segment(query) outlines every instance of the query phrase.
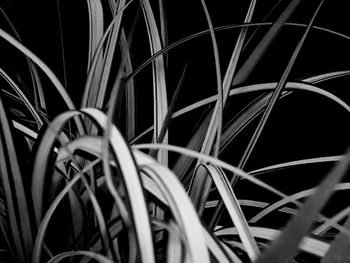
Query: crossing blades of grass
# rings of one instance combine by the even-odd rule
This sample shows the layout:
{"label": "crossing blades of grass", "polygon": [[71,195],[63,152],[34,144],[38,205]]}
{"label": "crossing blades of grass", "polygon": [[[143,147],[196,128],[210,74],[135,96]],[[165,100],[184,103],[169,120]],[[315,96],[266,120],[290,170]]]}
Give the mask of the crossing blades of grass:
{"label": "crossing blades of grass", "polygon": [[56,76],[46,64],[27,48],[21,43],[3,30],[1,28],[0,30],[0,36],[14,47],[16,48],[33,61],[37,66],[43,70],[43,71],[52,82],[64,101],[69,109],[75,109],[75,107],[70,97],[63,86],[59,80]]}
{"label": "crossing blades of grass", "polygon": [[186,238],[185,239],[187,243],[186,246],[190,257],[190,261],[197,262],[210,262],[208,252],[204,241],[201,223],[183,187],[174,174],[169,170],[153,161],[149,160],[146,166],[142,166],[142,163],[139,163],[144,170],[159,186],[170,206],[171,210],[180,226],[180,228]]}
{"label": "crossing blades of grass", "polygon": [[237,229],[241,240],[249,257],[251,261],[255,260],[260,253],[255,241],[250,232],[249,227],[241,208],[227,177],[222,170],[218,168],[211,165],[203,165],[204,168],[207,169],[223,201],[232,221]]}
{"label": "crossing blades of grass", "polygon": [[113,14],[117,17],[115,23],[114,22],[107,42],[106,51],[103,58],[102,67],[102,73],[100,82],[98,86],[93,90],[96,93],[92,97],[92,99],[95,99],[95,102],[89,106],[97,107],[98,108],[102,108],[103,104],[106,94],[108,80],[111,75],[110,73],[112,68],[112,63],[115,52],[117,45],[118,36],[121,29],[121,23],[123,14],[124,13],[120,11],[126,6],[126,0],[122,0],[117,2],[114,10],[111,10]]}
{"label": "crossing blades of grass", "polygon": [[330,248],[327,252],[325,256],[322,258],[321,263],[343,262],[347,262],[350,261],[350,254],[348,248],[350,244],[349,237],[350,221],[349,217],[345,222],[344,226],[346,230],[339,233],[336,238],[332,243]]}
{"label": "crossing blades of grass", "polygon": [[340,161],[337,164],[329,173],[326,177],[319,185],[313,195],[307,199],[304,206],[300,209],[299,213],[291,219],[286,228],[271,246],[255,261],[259,263],[266,262],[288,262],[295,256],[299,244],[303,237],[305,237],[309,232],[313,222],[320,210],[331,196],[334,186],[341,180],[346,173],[349,165],[350,155],[350,151],[347,151],[345,157]]}
{"label": "crossing blades of grass", "polygon": [[[169,127],[171,122],[172,117],[179,95],[181,88],[183,85],[184,78],[186,73],[187,65],[188,64],[186,64],[183,71],[175,91],[172,98],[165,118],[159,135],[156,142],[158,143],[162,143]],[[156,150],[151,150],[149,155],[155,158],[158,151]]]}
{"label": "crossing blades of grass", "polygon": [[201,159],[201,160],[223,168],[224,169],[237,174],[242,178],[247,180],[281,197],[286,197],[286,195],[280,191],[269,185],[252,176],[248,174],[242,170],[227,163],[216,158],[185,148],[177,146],[172,145],[158,144],[139,144],[137,145],[133,145],[133,149],[157,149],[176,152],[177,153],[186,155],[192,158]]}
{"label": "crossing blades of grass", "polygon": [[56,139],[60,134],[66,122],[73,117],[77,116],[79,114],[75,111],[72,111],[63,113],[55,118],[50,124],[46,130],[40,141],[37,151],[33,166],[31,190],[34,208],[37,226],[39,226],[43,213],[44,194],[45,184],[45,180],[47,172],[49,168],[49,159],[52,153]]}
{"label": "crossing blades of grass", "polygon": [[[146,262],[154,262],[154,251],[150,225],[149,217],[146,205],[143,189],[135,162],[131,153],[127,145],[119,132],[114,126],[109,126],[111,127],[109,140],[120,168],[122,177],[130,204],[132,219],[131,232],[133,227],[136,235],[136,244],[132,244],[132,241],[128,241],[135,247],[138,247],[141,259]],[[99,110],[91,108],[81,110],[90,116],[104,129],[107,125],[107,116]],[[106,170],[111,169],[104,164],[104,169],[107,185],[113,197],[116,198],[117,194],[110,172]],[[109,160],[106,160],[108,166]]]}
{"label": "crossing blades of grass", "polygon": [[[105,31],[95,50],[93,57],[91,61],[91,65],[89,66],[89,70],[86,78],[84,90],[81,100],[81,108],[87,107],[92,100],[96,102],[96,89],[99,89],[99,85],[94,87],[93,83],[94,77],[102,74],[102,72],[98,72],[99,68],[100,58],[103,54],[103,46],[114,28],[115,28],[115,24],[121,21],[121,17],[126,8],[133,2],[131,0],[125,5],[117,12],[108,26]],[[100,96],[105,96],[105,94],[101,94]],[[95,95],[92,95],[93,92]]]}
{"label": "crossing blades of grass", "polygon": [[[346,102],[333,94],[314,85],[315,84],[335,78],[340,78],[349,75],[350,71],[337,71],[323,74],[304,79],[300,82],[287,82],[285,88],[285,92],[282,92],[280,99],[293,93],[290,92],[294,90],[306,91],[321,95],[337,103],[346,110],[349,111],[349,107]],[[221,152],[233,138],[235,133],[239,130],[241,130],[261,112],[267,104],[270,94],[266,94],[250,105],[247,105],[246,110],[243,110],[237,120],[231,120],[226,126],[222,137],[221,148]],[[276,87],[277,83],[261,83],[258,84],[240,87],[230,90],[229,96],[232,96],[257,91],[272,90]],[[214,95],[185,107],[175,112],[172,116],[172,118],[176,118],[216,101],[216,95]],[[135,143],[154,128],[150,127],[138,136],[131,140],[131,144]],[[303,83],[305,82],[311,82],[309,83]]]}
{"label": "crossing blades of grass", "polygon": [[[32,82],[34,97],[34,101],[35,105],[38,109],[40,108],[46,111],[46,106],[45,99],[41,82],[37,69],[34,63],[27,57],[26,58],[27,62],[30,72]],[[16,29],[4,10],[0,7],[0,12],[1,14],[9,25],[14,35],[20,43],[22,41]]]}
{"label": "crossing blades of grass", "polygon": [[[306,237],[301,241],[300,246],[299,246],[301,250],[320,257],[324,256],[329,249],[329,244],[314,238]],[[250,227],[252,235],[256,238],[272,241],[276,239],[281,233],[279,230],[269,228],[257,227]],[[233,236],[237,236],[238,232],[236,228],[224,228],[214,231],[215,235],[221,238]]]}
{"label": "crossing blades of grass", "polygon": [[[288,77],[304,43],[314,21],[324,1],[321,1],[314,14],[306,30],[294,51],[294,52],[281,78],[272,94],[272,95],[261,119],[247,147],[238,165],[240,168],[244,168],[246,163],[248,160],[252,152],[255,145],[258,140],[265,125],[277,101],[280,96],[285,85]],[[236,180],[235,175],[231,180],[231,184],[235,185],[234,184]]]}
{"label": "crossing blades of grass", "polygon": [[[74,104],[71,99],[67,92],[63,86],[60,81],[47,65],[33,53],[27,48],[14,38],[3,30],[1,28],[0,31],[0,37],[1,37],[12,45],[33,61],[39,68],[43,70],[43,71],[51,81],[58,92],[69,109],[70,109],[74,110],[75,108]],[[76,119],[76,124],[80,133],[84,135],[84,127],[80,119]]]}
{"label": "crossing blades of grass", "polygon": [[[280,31],[284,24],[295,10],[301,0],[293,0],[282,13],[263,38],[240,68],[232,81],[232,85],[242,84],[247,78],[255,66],[271,44]],[[197,131],[192,137],[190,141],[186,148],[195,149],[200,145],[195,144],[195,141],[201,140],[205,139],[199,134],[206,130],[209,124],[210,115],[203,121]],[[174,167],[176,174],[182,178],[184,174],[187,170],[192,160],[181,156]],[[202,143],[202,141],[199,142]]]}
{"label": "crossing blades of grass", "polygon": [[[79,173],[74,176],[66,185],[51,204],[40,224],[33,251],[33,258],[32,262],[39,263],[41,258],[41,253],[47,228],[50,221],[54,213],[58,206],[65,196],[78,181],[83,175],[83,173],[92,168],[98,161],[96,161],[91,163],[87,166]],[[105,239],[106,235],[104,231],[104,223],[103,216],[101,212],[98,204],[92,203],[95,209],[97,219],[100,223],[102,238]],[[92,202],[96,201],[93,197]],[[108,246],[108,240],[106,244]]]}
{"label": "crossing blades of grass", "polygon": [[40,116],[25,94],[24,94],[18,86],[7,73],[0,68],[0,75],[10,86],[20,98],[20,100],[24,103],[28,110],[31,114],[35,120],[39,129],[43,124],[43,122]]}
{"label": "crossing blades of grass", "polygon": [[[134,77],[157,57],[161,55],[165,54],[171,50],[191,40],[197,39],[197,38],[205,35],[209,33],[209,30],[205,30],[198,32],[176,41],[176,42],[172,43],[165,47],[161,50],[156,53],[144,62],[127,77],[127,80]],[[253,27],[267,26],[269,27],[275,23],[269,22],[260,23],[235,24],[231,25],[227,25],[221,26],[214,28],[215,31],[223,31],[231,29],[236,29]],[[328,28],[317,26],[312,26],[312,29],[316,30],[321,32],[328,33],[333,36],[336,36],[342,39],[350,40],[350,36]],[[283,26],[299,27],[303,28],[308,26],[305,24],[299,23],[285,22]]]}

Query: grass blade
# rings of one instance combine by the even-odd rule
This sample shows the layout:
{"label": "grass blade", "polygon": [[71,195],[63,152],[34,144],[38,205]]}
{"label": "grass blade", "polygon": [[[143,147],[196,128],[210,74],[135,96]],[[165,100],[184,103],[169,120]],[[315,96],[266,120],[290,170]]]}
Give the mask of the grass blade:
{"label": "grass blade", "polygon": [[[183,187],[174,174],[166,168],[149,159],[146,164],[139,163],[147,174],[151,176],[154,181],[159,185],[167,200],[176,219],[179,223],[181,227],[180,228],[186,237],[187,244],[186,246],[188,249],[190,258],[192,262],[209,262],[209,256],[204,241],[201,223]],[[145,159],[150,157],[144,156]]]}
{"label": "grass blade", "polygon": [[[125,83],[125,87],[126,107],[127,107],[126,112],[126,139],[127,141],[135,136],[136,122],[137,124],[136,117],[136,103],[135,84],[133,79],[131,79]],[[130,74],[133,70],[129,45],[125,33],[125,31],[122,27],[120,37],[120,46],[121,52],[124,56],[123,60],[124,64],[124,72],[126,76]]]}
{"label": "grass blade", "polygon": [[11,233],[12,239],[14,243],[14,249],[17,254],[15,256],[19,262],[28,262],[31,256],[33,243],[33,235],[30,221],[32,217],[29,211],[27,196],[25,192],[24,185],[14,144],[12,133],[1,97],[0,98],[0,156],[1,182],[6,204],[6,208],[8,215],[7,219]]}
{"label": "grass blade", "polygon": [[[171,117],[173,114],[175,108],[176,102],[177,102],[181,87],[183,86],[183,83],[187,67],[187,64],[186,64],[183,71],[175,91],[174,93],[170,104],[164,121],[159,135],[157,139],[157,143],[163,143],[163,141],[167,131],[169,128],[171,121]],[[158,151],[156,150],[151,150],[150,152],[150,156],[155,157]]]}
{"label": "grass blade", "polygon": [[292,0],[289,4],[270,28],[263,38],[255,48],[253,52],[249,56],[237,73],[234,78],[232,84],[234,86],[242,83],[246,80],[250,73],[263,55],[267,50],[285,23],[294,12],[301,0]]}
{"label": "grass blade", "polygon": [[208,171],[218,191],[235,226],[238,232],[240,238],[251,261],[255,260],[260,253],[256,243],[250,232],[249,226],[242,211],[237,199],[231,186],[228,179],[222,170],[216,167],[210,165],[205,167]]}
{"label": "grass blade", "polygon": [[[160,134],[162,125],[165,119],[166,113],[168,108],[167,103],[167,93],[165,73],[166,69],[165,68],[164,59],[162,55],[154,59],[152,64],[153,84],[153,90],[154,124],[155,129],[154,130],[153,140],[155,143]],[[162,50],[162,46],[160,37],[153,12],[150,4],[148,0],[142,0],[141,3],[142,8],[147,28],[149,40],[151,55],[153,55],[161,50]],[[163,152],[158,155],[158,160],[163,164],[167,166],[168,160],[167,152]],[[168,137],[166,134],[164,138],[164,143],[168,143]]]}
{"label": "grass blade", "polygon": [[333,188],[343,177],[348,169],[350,158],[350,151],[348,151],[345,156],[332,170],[320,184],[313,195],[309,198],[296,216],[292,218],[283,232],[269,248],[257,259],[256,263],[269,262],[289,262],[296,254],[298,245],[304,236],[306,236],[309,232],[314,219],[331,195]]}

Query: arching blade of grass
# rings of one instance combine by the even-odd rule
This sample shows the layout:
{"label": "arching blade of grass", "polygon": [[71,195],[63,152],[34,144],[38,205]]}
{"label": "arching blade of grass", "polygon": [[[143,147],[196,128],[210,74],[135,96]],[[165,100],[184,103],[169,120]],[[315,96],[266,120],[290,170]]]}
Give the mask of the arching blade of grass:
{"label": "arching blade of grass", "polygon": [[[152,64],[153,84],[153,97],[154,125],[155,129],[154,130],[153,141],[155,142],[160,134],[162,125],[165,118],[168,107],[167,104],[167,91],[165,73],[165,68],[164,59],[162,55],[161,55],[155,59]],[[161,50],[162,46],[160,37],[154,15],[150,4],[148,0],[142,0],[141,4],[147,28],[149,40],[151,55],[152,55]],[[163,164],[167,166],[168,161],[168,157],[166,152],[161,152],[158,156],[158,160]],[[168,137],[166,134],[164,138],[164,143],[168,143]]]}
{"label": "arching blade of grass", "polygon": [[[35,241],[35,245],[33,251],[33,258],[32,262],[39,263],[41,258],[41,253],[44,241],[44,239],[49,222],[58,206],[61,202],[65,196],[78,181],[78,180],[82,178],[83,174],[97,164],[99,160],[93,162],[88,165],[71,179],[57,196],[50,206],[42,220],[39,227],[37,236]],[[104,231],[105,228],[103,216],[100,210],[100,206],[96,203],[96,199],[91,195],[92,199],[91,200],[95,209],[97,219],[100,224],[102,238],[105,239],[106,235]],[[108,240],[107,243],[108,246]]]}
{"label": "arching blade of grass", "polygon": [[[241,113],[241,115],[231,121],[229,125],[225,129],[222,138],[222,146],[221,150],[224,150],[226,147],[244,127],[256,118],[266,107],[271,96],[271,94],[267,94],[261,98],[254,104]],[[287,91],[282,93],[280,98],[290,94],[289,91],[298,91],[296,90],[311,92],[322,96],[333,101],[345,110],[350,112],[350,106],[345,102],[331,93],[322,89],[321,89],[309,84],[303,83],[290,82],[286,84],[285,89]],[[249,86],[241,89],[237,89],[237,95],[241,90],[244,94],[245,90],[247,92],[254,90],[255,88],[259,88],[255,90],[270,90],[276,87],[276,83],[272,83],[268,84],[261,84]],[[231,94],[234,94],[233,90]]]}
{"label": "arching blade of grass", "polygon": [[[293,0],[282,13],[266,34],[247,59],[237,73],[232,81],[232,85],[242,84],[247,78],[255,66],[271,44],[280,31],[282,27],[299,4],[300,0]],[[199,140],[197,139],[204,140],[199,134],[208,127],[209,123],[210,113],[201,124],[196,133],[192,137],[186,148],[196,149],[200,146],[194,143]],[[175,172],[181,179],[193,160],[181,156],[174,167]],[[200,145],[202,142],[200,140]]]}
{"label": "arching blade of grass", "polygon": [[[331,93],[315,86],[314,85],[321,82],[336,78],[338,78],[349,75],[350,71],[338,71],[334,72],[331,72],[319,75],[302,80],[303,82],[287,82],[285,88],[286,92],[282,92],[280,99],[291,94],[291,91],[296,90],[304,90],[324,96],[334,101],[347,110],[349,107],[346,102],[345,102]],[[234,120],[229,121],[231,124],[226,125],[221,144],[221,151],[225,148],[230,141],[227,138],[231,132],[227,131],[232,130],[237,131],[238,126],[241,130],[248,122],[246,119],[250,121],[254,119],[257,115],[266,105],[269,98],[267,97],[272,95],[270,94],[263,95],[255,103],[258,105],[247,105],[251,112],[250,114],[242,112],[242,117],[239,117],[240,121],[235,122]],[[262,83],[231,89],[229,93],[229,96],[244,94],[248,92],[271,90],[276,87],[277,83]],[[172,116],[172,118],[176,118],[204,106],[216,101],[216,95],[214,95],[185,107],[175,112]],[[154,128],[150,127],[131,141],[131,145],[135,143]],[[243,117],[243,115],[249,116],[251,117]],[[305,81],[311,84],[303,83]],[[231,135],[231,140],[233,139],[233,135]],[[231,126],[235,126],[236,128],[230,127]]]}
{"label": "arching blade of grass", "polygon": [[[313,93],[318,94],[332,100],[340,106],[347,110],[349,107],[347,103],[333,94],[316,86],[315,87],[315,83],[291,82],[287,82],[285,86],[285,91],[307,91]],[[270,83],[262,83],[244,86],[230,90],[229,96],[244,94],[252,92],[263,91],[270,91],[276,88],[277,82],[272,82]],[[215,102],[216,99],[216,95],[214,95],[185,107],[175,112],[172,117],[175,118],[209,104]],[[266,97],[271,96],[271,94],[267,94],[258,99],[261,100],[266,100]],[[282,95],[290,95],[285,92],[282,92]],[[260,100],[255,103],[261,103]],[[337,74],[336,76],[341,76]]]}
{"label": "arching blade of grass", "polygon": [[333,188],[343,177],[347,172],[350,160],[350,151],[348,150],[345,156],[330,172],[317,188],[314,194],[306,201],[304,206],[301,209],[298,214],[291,219],[286,228],[276,240],[257,260],[258,263],[265,262],[288,262],[295,256],[299,244],[303,237],[305,237],[309,232],[315,218],[321,209],[331,196]]}
{"label": "arching blade of grass", "polygon": [[[223,88],[221,72],[220,65],[220,61],[218,47],[213,25],[211,19],[208,9],[204,0],[201,0],[202,5],[206,18],[209,29],[213,50],[215,62],[216,75],[217,87],[217,99],[213,115],[208,115],[207,119],[211,118],[209,123],[209,127],[205,131],[204,127],[199,130],[205,134],[204,140],[201,148],[201,152],[205,154],[213,154],[213,156],[217,157],[219,153],[220,147],[220,143],[222,131],[223,109],[225,99],[223,93],[224,92]],[[201,200],[206,197],[207,193],[199,194],[201,190],[210,188],[210,182],[207,177],[206,170],[196,169],[194,175],[191,179],[189,190],[190,197],[197,210],[199,211],[199,215],[201,215],[201,207],[198,207]],[[216,137],[216,142],[213,150],[213,145]],[[202,139],[203,135],[196,135]],[[197,172],[206,172],[200,174]],[[197,163],[196,167],[201,164]],[[206,203],[203,200],[202,204]],[[177,170],[175,166],[175,171]]]}
{"label": "arching blade of grass", "polygon": [[[34,63],[27,57],[26,56],[27,63],[30,71],[33,88],[35,106],[38,108],[40,107],[42,109],[46,111],[46,107],[45,98],[43,94],[43,90],[40,78],[36,67]],[[21,42],[23,42],[22,41],[16,29],[4,10],[0,7],[0,12],[1,14],[5,19],[9,25],[16,38]]]}
{"label": "arching blade of grass", "polygon": [[238,263],[242,263],[242,262],[236,254],[232,252],[232,250],[227,247],[223,242],[219,241],[213,233],[205,229],[204,230],[204,235],[207,243],[207,247],[208,247],[210,251],[218,261],[218,262],[222,263],[229,262]]}
{"label": "arching blade of grass", "polygon": [[[132,155],[127,145],[119,132],[114,126],[110,126],[111,129],[109,139],[115,155],[117,159],[130,204],[132,219],[130,231],[134,228],[136,236],[136,244],[132,244],[132,240],[129,240],[130,244],[137,248],[138,246],[141,259],[147,262],[154,262],[154,251],[152,238],[149,218],[142,186],[136,165]],[[88,108],[81,111],[89,115],[104,129],[107,125],[107,116],[97,109]],[[109,168],[104,163],[104,171],[108,188],[115,199],[118,196],[110,173]],[[118,203],[118,199],[114,201]]]}
{"label": "arching blade of grass", "polygon": [[[314,238],[306,237],[301,241],[299,248],[304,251],[322,258],[329,249],[329,244]],[[270,241],[274,240],[282,233],[278,230],[269,228],[257,227],[250,227],[251,232],[255,238],[264,239]],[[215,235],[219,237],[223,237],[227,236],[238,235],[238,232],[236,228],[223,228],[225,229],[220,229],[214,232]]]}
{"label": "arching blade of grass", "polygon": [[[164,194],[175,217],[181,227],[180,228],[186,238],[187,243],[186,246],[188,250],[191,261],[196,262],[210,262],[208,252],[204,240],[201,223],[185,190],[177,178],[171,171],[152,160],[147,160],[147,164],[143,165],[142,162],[138,162],[144,171],[157,183]],[[144,159],[150,157],[144,156]]]}
{"label": "arching blade of grass", "polygon": [[[69,149],[71,152],[75,152],[77,150],[82,150],[90,153],[94,155],[99,158],[101,158],[101,152],[102,138],[95,136],[84,136],[68,143],[64,149],[63,146],[59,152],[58,151],[57,161],[62,161],[68,158],[68,154],[65,148]],[[202,231],[204,231],[205,238],[208,248],[215,256],[220,262],[229,262],[226,254],[213,238],[209,234],[206,229],[202,228]],[[155,184],[153,180],[149,178],[147,173],[141,173],[144,186],[147,191],[151,194],[158,198],[164,204],[168,205],[168,202],[164,195]],[[141,165],[146,165],[154,163],[154,161],[145,155],[135,151],[137,162]],[[234,254],[231,253],[229,257],[234,258]],[[112,160],[109,164],[116,165]],[[97,248],[93,250],[97,252]]]}
{"label": "arching blade of grass", "polygon": [[349,262],[350,260],[350,253],[348,247],[349,249],[350,244],[349,237],[350,223],[350,219],[349,216],[344,225],[346,231],[340,232],[332,243],[330,248],[327,252],[325,256],[322,258],[321,263],[326,263],[345,262]]}
{"label": "arching blade of grass", "polygon": [[[75,109],[75,107],[70,97],[65,89],[59,80],[56,76],[46,64],[27,48],[24,46],[10,35],[1,29],[0,30],[0,37],[1,37],[9,43],[20,51],[34,62],[42,70],[51,81],[58,92],[69,109]],[[80,119],[76,119],[76,123],[79,131],[82,135],[84,132],[84,128],[82,123]]]}
{"label": "arching blade of grass", "polygon": [[133,149],[157,149],[175,152],[181,154],[186,155],[192,158],[200,159],[205,162],[218,166],[231,172],[239,175],[241,178],[246,179],[251,182],[258,186],[262,187],[262,188],[283,198],[287,195],[271,186],[252,176],[248,174],[242,170],[227,163],[216,158],[197,152],[193,151],[193,150],[173,145],[157,144],[151,143],[153,144],[143,144],[133,145]]}
{"label": "arching blade of grass", "polygon": [[37,112],[34,107],[26,96],[21,90],[18,86],[11,78],[7,73],[0,68],[0,75],[11,87],[20,98],[21,100],[25,105],[28,110],[32,115],[36,122],[38,127],[41,127],[43,124],[43,122],[40,116]]}
{"label": "arching blade of grass", "polygon": [[[72,152],[79,150],[85,151],[96,156],[97,158],[101,158],[101,153],[102,137],[92,136],[85,136],[77,139],[68,143],[66,147],[62,147],[58,153],[57,162],[66,160],[68,157],[67,149]],[[225,253],[217,242],[208,232],[205,228],[202,228],[208,248],[220,262],[230,262],[226,257],[235,258],[234,254],[228,252],[230,256]],[[141,173],[142,177],[142,181],[146,190],[164,204],[168,205],[168,202],[163,193],[159,189],[159,188],[155,183],[148,175],[147,173]],[[148,164],[152,164],[155,162],[147,156],[136,151],[136,159],[139,165],[147,166]],[[111,160],[110,164],[115,166],[115,163]],[[92,251],[98,251],[97,247]],[[239,262],[238,260],[233,262]]]}
{"label": "arching blade of grass", "polygon": [[58,116],[52,121],[42,137],[39,145],[37,151],[33,166],[31,190],[37,227],[40,224],[43,213],[44,192],[45,186],[45,179],[49,164],[49,158],[52,152],[57,137],[60,136],[61,131],[68,120],[78,115],[77,111],[71,111],[63,113]]}
{"label": "arching blade of grass", "polygon": [[31,256],[33,244],[33,235],[30,221],[32,217],[32,214],[30,214],[27,197],[22,179],[22,175],[20,169],[12,134],[13,133],[0,95],[0,172],[3,195],[6,203],[7,219],[9,226],[12,240],[16,254],[12,255],[20,262],[28,262]]}
{"label": "arching blade of grass", "polygon": [[[265,216],[272,212],[289,203],[294,202],[299,199],[300,199],[311,196],[315,192],[315,188],[304,190],[303,191],[290,195],[272,204],[265,208],[260,212],[248,221],[251,223],[256,223],[260,220]],[[350,184],[350,183],[340,183],[342,184],[337,184],[334,188],[334,190],[349,190]],[[312,231],[315,235],[317,232]]]}
{"label": "arching blade of grass", "polygon": [[[170,44],[166,47],[156,53],[144,62],[127,77],[127,80],[134,77],[157,57],[161,55],[165,54],[171,50],[191,40],[197,39],[197,38],[205,35],[209,33],[209,30],[204,30],[199,32],[198,32],[183,38],[175,42]],[[248,28],[250,27],[269,26],[269,27],[275,23],[269,22],[260,23],[235,24],[231,25],[227,25],[221,26],[214,28],[215,31],[223,31],[231,29]],[[347,35],[328,28],[317,26],[312,26],[312,29],[317,30],[321,32],[329,33],[330,35],[339,37],[346,40],[350,40],[350,36]],[[299,23],[285,22],[283,26],[298,27],[307,27],[306,24]]]}
{"label": "arching blade of grass", "polygon": [[260,253],[256,243],[250,232],[248,224],[242,211],[237,199],[231,186],[228,179],[222,170],[216,167],[209,165],[203,167],[207,169],[221,197],[230,216],[230,217],[238,231],[240,238],[251,261],[255,260]]}
{"label": "arching blade of grass", "polygon": [[52,82],[64,101],[69,109],[75,109],[75,107],[68,94],[63,86],[59,80],[47,65],[33,53],[14,38],[3,30],[1,28],[0,31],[0,37],[1,37],[28,57],[42,69],[47,76]]}
{"label": "arching blade of grass", "polygon": [[48,263],[58,263],[68,258],[76,257],[80,257],[83,256],[94,260],[100,263],[113,263],[113,261],[112,261],[106,257],[100,254],[95,253],[90,251],[71,251],[67,252],[64,252],[57,255],[53,258],[48,261]]}
{"label": "arching blade of grass", "polygon": [[296,166],[311,164],[323,163],[328,162],[336,162],[341,160],[345,156],[339,155],[337,156],[330,156],[314,158],[305,159],[278,164],[269,166],[254,170],[249,172],[249,174],[253,175],[257,175],[269,172],[272,172],[281,169],[285,169],[290,168]]}

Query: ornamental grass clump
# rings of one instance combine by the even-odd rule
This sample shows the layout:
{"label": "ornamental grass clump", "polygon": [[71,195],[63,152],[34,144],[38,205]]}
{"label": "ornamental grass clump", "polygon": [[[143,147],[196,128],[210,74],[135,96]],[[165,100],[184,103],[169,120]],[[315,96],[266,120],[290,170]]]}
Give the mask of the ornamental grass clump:
{"label": "ornamental grass clump", "polygon": [[92,0],[70,2],[57,0],[22,3],[18,1],[6,1],[0,4],[0,173],[0,262],[103,262],[257,262],[349,262],[349,231],[348,174],[350,158],[348,127],[350,109],[347,88],[350,73],[347,49],[350,39],[350,31],[344,24],[347,17],[343,6],[325,1],[275,1],[264,3],[255,0],[232,3],[217,3],[205,1],[110,1]]}

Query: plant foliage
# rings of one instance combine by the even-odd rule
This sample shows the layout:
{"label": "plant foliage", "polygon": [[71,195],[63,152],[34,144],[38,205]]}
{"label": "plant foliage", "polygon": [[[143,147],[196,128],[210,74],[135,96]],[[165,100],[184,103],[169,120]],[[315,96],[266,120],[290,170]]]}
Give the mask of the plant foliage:
{"label": "plant foliage", "polygon": [[[199,262],[349,262],[350,212],[348,198],[350,187],[348,175],[350,155],[347,123],[350,111],[349,98],[346,88],[350,73],[347,46],[350,39],[350,32],[338,18],[346,19],[342,4],[322,0],[302,1],[234,1],[233,6],[226,2],[192,1],[107,0],[58,1],[5,1],[0,4],[0,161],[0,262],[38,263],[43,262]],[[44,24],[49,27],[49,31],[40,31]],[[329,16],[334,10],[339,18]]]}

